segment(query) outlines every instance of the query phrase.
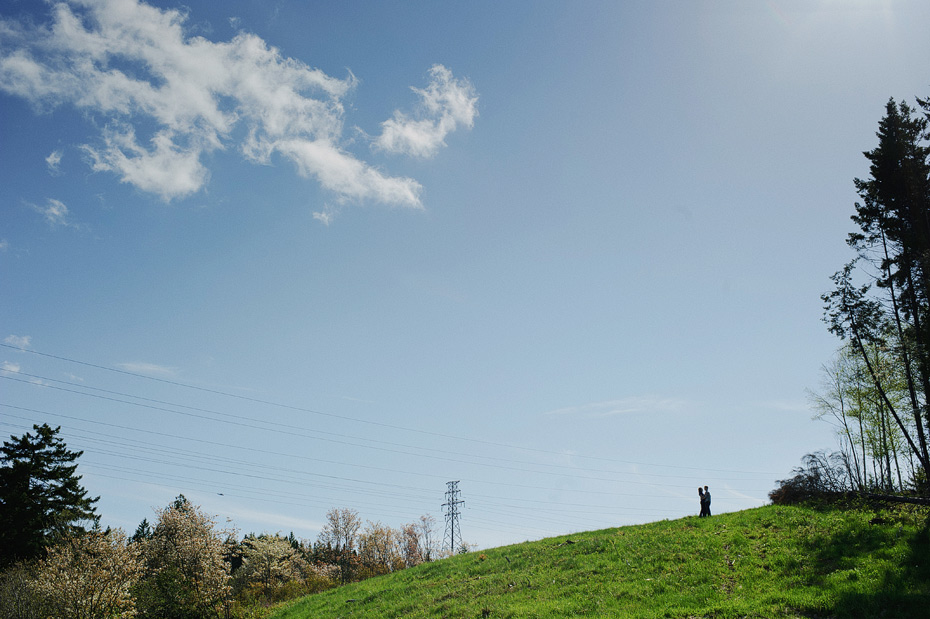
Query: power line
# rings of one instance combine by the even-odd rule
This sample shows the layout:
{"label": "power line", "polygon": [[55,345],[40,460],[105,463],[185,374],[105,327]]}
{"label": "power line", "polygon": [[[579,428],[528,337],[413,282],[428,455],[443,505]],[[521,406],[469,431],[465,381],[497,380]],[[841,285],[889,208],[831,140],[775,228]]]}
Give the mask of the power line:
{"label": "power line", "polygon": [[[417,471],[407,471],[348,462],[337,461],[296,454],[285,454],[279,451],[265,450],[253,447],[236,445],[143,429],[105,422],[90,420],[75,416],[0,403],[0,406],[43,415],[48,415],[114,428],[174,439],[193,442],[231,449],[249,451],[266,455],[286,456],[303,460],[343,466],[348,466],[385,472],[441,479],[441,475]],[[545,471],[537,471],[479,463],[465,462],[453,459],[436,458],[443,461],[483,466],[503,470],[511,470],[523,473],[527,472],[545,475],[565,476],[588,481],[611,481],[624,484],[655,486],[654,482],[627,480],[608,479]],[[549,491],[556,490],[610,496],[623,495],[624,493],[612,491],[595,491],[566,488],[560,489],[547,486],[537,486],[482,479],[469,479],[473,482]],[[691,486],[677,485],[663,485],[663,487],[686,488],[690,490]],[[649,496],[637,493],[628,495],[642,497]],[[744,492],[754,492],[751,490],[738,490]],[[365,448],[365,445],[352,445]]]}
{"label": "power line", "polygon": [[[28,377],[41,382],[26,381],[6,375],[0,377],[38,387],[46,387],[67,392],[170,413],[217,421],[219,420],[156,406],[154,404],[186,409],[233,419],[265,424],[280,428],[282,430],[264,429],[268,431],[281,432],[308,431],[303,427],[198,407],[115,391],[19,371],[15,375]],[[483,455],[481,459],[533,466],[572,470],[564,475],[577,476],[578,471],[601,473],[612,475],[634,475],[642,477],[677,478],[681,475],[675,475],[622,471],[562,465]],[[442,454],[442,461],[491,466],[486,462],[472,462],[449,459],[449,455],[474,458],[473,454],[438,449],[349,435],[314,429],[309,432],[342,438],[363,441],[411,450],[411,449]],[[131,398],[152,404],[127,401],[46,384],[41,381],[51,382],[121,397]],[[380,448],[316,437],[307,436],[316,440],[374,449]],[[522,469],[514,469],[523,472],[538,472]],[[746,481],[731,478],[732,481]]]}
{"label": "power line", "polygon": [[[424,479],[450,478],[449,470],[444,474],[432,465],[410,460],[419,470],[401,470],[292,453],[305,450],[303,444],[282,452],[200,438],[195,436],[245,435],[215,424],[226,424],[248,429],[253,434],[258,431],[417,458],[430,458],[449,466],[462,465],[477,466],[494,471],[512,471],[521,475],[488,475],[479,469],[473,478],[456,476],[472,488],[481,488],[481,484],[496,485],[507,489],[489,494],[470,494],[469,523],[472,513],[516,519],[517,523],[497,523],[518,530],[524,530],[530,521],[569,529],[581,522],[595,522],[603,526],[603,521],[590,519],[599,515],[612,520],[632,511],[656,516],[662,513],[684,515],[680,512],[596,504],[603,497],[626,496],[684,501],[683,497],[674,495],[673,487],[691,490],[692,486],[665,484],[641,479],[682,477],[678,475],[621,471],[537,461],[529,456],[519,459],[480,454],[481,450],[458,452],[320,430],[308,426],[316,425],[312,418],[294,419],[303,426],[273,421],[269,411],[253,406],[248,412],[253,415],[241,415],[223,411],[243,408],[228,402],[212,401],[219,410],[135,395],[132,390],[158,395],[169,392],[163,389],[150,389],[138,384],[119,391],[16,371],[0,373],[1,378],[34,387],[41,387],[113,403],[117,406],[104,405],[104,410],[131,417],[129,423],[145,427],[150,420],[161,424],[172,423],[179,432],[182,427],[199,428],[187,436],[22,407],[0,402],[0,406],[38,415],[50,415],[110,429],[103,436],[79,436],[89,451],[100,454],[101,460],[121,463],[117,465],[92,462],[99,477],[117,478],[114,473],[136,476],[137,483],[152,483],[138,478],[172,480],[213,490],[222,483],[224,495],[233,498],[269,501],[283,504],[315,506],[326,500],[317,494],[318,490],[341,496],[351,493],[382,499],[388,496],[398,501],[421,501],[424,494],[436,491],[406,485],[382,483],[378,475],[362,474],[363,479],[342,475],[326,475],[308,466],[276,466],[266,457],[273,456],[342,467],[351,466],[372,471],[402,475],[416,475]],[[384,436],[383,428],[469,442],[474,444],[563,458],[566,454],[562,452],[457,436],[319,411],[197,386],[35,351],[25,350],[1,343],[2,347],[145,380],[263,405],[379,427]],[[602,484],[600,489],[579,484],[566,488],[557,486],[562,482],[541,479],[531,480],[532,475],[569,477],[578,481],[609,481],[621,485],[636,485],[670,489],[668,495],[610,491]],[[572,459],[627,464],[683,471],[724,472],[730,475],[770,475],[765,473],[646,463],[571,453]],[[462,512],[456,503],[460,496],[454,495],[442,506],[450,509],[447,524],[460,525]],[[129,406],[206,421],[211,425],[193,422],[181,424],[165,415],[139,413],[125,408]],[[314,480],[312,494],[285,492],[283,484],[304,486],[310,478]],[[151,443],[144,443],[119,436],[131,432],[162,438]],[[453,525],[448,542],[452,551],[462,544],[461,532]],[[167,467],[182,467],[196,477],[187,478],[153,471],[172,471]],[[88,379],[108,386],[117,382],[94,372],[87,372]],[[174,399],[196,403],[208,401],[205,397],[174,393]],[[554,498],[578,497],[582,501],[547,501],[522,497],[529,496],[542,497],[542,493]],[[373,460],[374,456],[343,449],[347,460],[353,458]],[[185,449],[166,446],[179,440],[192,441],[196,447]],[[235,450],[237,454],[253,454],[234,458],[219,455],[219,449]],[[391,504],[372,503],[382,513],[391,512]],[[135,469],[124,465],[132,460],[147,463]],[[329,448],[322,446],[310,448],[322,452]],[[78,403],[79,411],[92,408]],[[496,522],[476,517],[475,522]],[[640,478],[618,480],[619,476]],[[84,432],[94,432],[92,428],[85,426]],[[531,481],[551,482],[548,486]],[[224,488],[234,486],[232,494]],[[56,399],[50,392],[45,398]],[[338,474],[346,471],[330,469]],[[742,496],[746,500],[760,500]],[[358,431],[363,436],[369,431]]]}
{"label": "power line", "polygon": [[[211,411],[211,413],[238,420],[242,419],[252,422],[234,421],[179,411],[150,404],[129,401],[92,393],[87,393],[54,385],[39,385],[23,379],[0,375],[4,379],[22,383],[32,386],[41,387],[153,410],[216,422],[293,436],[295,430],[306,432],[303,428],[259,420],[248,417]],[[411,456],[436,459],[448,463],[456,463],[517,471],[523,473],[532,473],[598,481],[617,482],[617,478],[609,478],[578,475],[578,470],[571,467],[552,465],[547,466],[567,469],[571,472],[540,471],[522,468],[491,464],[486,462],[461,460],[452,458],[418,454],[388,448],[323,438],[309,434],[298,434],[309,439]],[[264,427],[252,423],[264,423],[284,426],[291,431]],[[652,482],[624,480],[623,483],[646,485],[656,485]],[[612,471],[616,475],[651,475],[630,472]],[[379,442],[371,439],[359,439]],[[527,463],[533,466],[537,463]],[[684,488],[689,486],[677,486]]]}
{"label": "power line", "polygon": [[[99,450],[93,453],[164,465],[180,466],[188,470],[202,471],[210,473],[220,473],[234,477],[236,481],[232,485],[244,492],[272,497],[273,502],[290,505],[320,505],[318,495],[312,498],[295,493],[248,490],[244,482],[258,483],[263,488],[267,488],[267,481],[292,484],[291,480],[300,481],[295,478],[285,478],[278,474],[282,468],[225,457],[213,456],[177,448],[164,448],[138,443],[134,446],[123,442],[95,437],[77,437],[86,440],[134,450],[131,455],[116,451]],[[527,520],[545,522],[551,525],[566,527],[576,526],[581,522],[588,521],[600,526],[608,526],[602,521],[588,519],[584,515],[615,513],[619,511],[645,512],[653,515],[679,513],[652,509],[624,508],[552,501],[541,501],[516,497],[505,498],[488,495],[475,495],[489,500],[479,501],[474,505],[480,510],[499,515],[514,515],[524,526]],[[224,482],[216,482],[164,474],[154,475],[149,471],[143,471],[122,465],[110,466],[92,461],[87,463],[91,468],[158,479],[164,484],[164,480],[174,480],[206,487],[212,490],[231,485]],[[227,444],[126,427],[61,415],[82,422],[152,434],[224,447],[236,447]],[[451,506],[448,502],[444,507],[452,507],[454,513],[446,516],[453,519],[448,542],[452,549],[456,549],[456,538],[461,545],[462,537],[458,526],[461,513],[455,504],[457,497],[453,496]],[[393,492],[385,493],[372,488],[367,490],[357,489],[350,491],[379,496],[391,496],[396,499],[400,490],[409,497],[411,492],[422,495],[428,490],[392,484]],[[274,476],[245,473],[229,469],[228,464],[251,467],[256,466],[271,472]],[[339,482],[359,483],[380,488],[383,484],[374,481],[327,475],[322,477]],[[582,490],[509,484],[503,483],[513,487],[528,487],[545,491],[588,492]],[[179,460],[178,457],[217,463],[221,467],[190,465]],[[171,460],[155,457],[140,456],[140,451],[177,457]],[[41,414],[48,413],[22,407],[0,404],[5,407]],[[387,515],[389,511],[379,502],[375,507],[381,513]],[[304,475],[320,477],[318,473],[306,473],[289,469],[282,469]],[[539,505],[545,505],[548,518],[540,515]],[[276,453],[260,449],[246,448],[254,452],[265,454]],[[513,505],[507,502],[533,503],[533,507]],[[226,489],[223,493],[231,497],[254,498],[230,493]],[[350,490],[343,485],[332,487],[342,492]],[[557,514],[572,518],[563,520],[552,516]],[[117,478],[112,475],[96,473],[102,477]],[[611,496],[618,493],[603,492],[598,494]],[[494,483],[481,479],[478,483]],[[301,503],[295,503],[292,499],[297,499]],[[482,510],[482,506],[488,506],[487,510]],[[357,506],[359,501],[352,501]],[[153,483],[136,480],[142,483]],[[10,425],[1,421],[2,425]],[[593,508],[599,511],[589,511]],[[576,509],[580,507],[589,509]]]}
{"label": "power line", "polygon": [[[447,439],[451,439],[497,447],[551,455],[564,456],[561,452],[453,435],[342,415],[256,398],[167,379],[155,377],[58,355],[48,353],[0,342],[0,347],[6,348],[29,354],[45,357],[146,380],[264,405],[364,424]],[[641,462],[579,454],[573,456],[594,460],[682,470],[751,474],[756,475],[775,475],[773,473],[754,471],[737,471]]]}

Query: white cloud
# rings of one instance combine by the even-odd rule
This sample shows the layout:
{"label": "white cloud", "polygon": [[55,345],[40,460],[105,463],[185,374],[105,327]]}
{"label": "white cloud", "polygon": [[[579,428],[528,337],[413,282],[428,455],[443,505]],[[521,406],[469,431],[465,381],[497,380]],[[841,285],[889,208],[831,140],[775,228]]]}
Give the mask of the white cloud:
{"label": "white cloud", "polygon": [[31,343],[31,336],[25,336],[9,335],[4,339],[4,343],[10,346],[22,349],[26,349],[30,347]]}
{"label": "white cloud", "polygon": [[812,410],[809,402],[802,400],[769,400],[767,401],[759,401],[752,404],[754,406],[782,412],[797,412],[808,413]]}
{"label": "white cloud", "polygon": [[176,368],[144,362],[128,362],[126,363],[117,364],[117,367],[128,372],[152,376],[158,376],[167,377],[176,376],[177,372]]}
{"label": "white cloud", "polygon": [[61,226],[73,226],[69,218],[69,209],[64,203],[56,199],[49,198],[44,206],[29,204],[32,209],[41,214],[47,223],[52,227]]}
{"label": "white cloud", "polygon": [[137,143],[133,127],[127,127],[122,132],[106,130],[103,137],[105,146],[102,150],[85,144],[84,149],[93,159],[93,170],[116,172],[123,182],[129,183],[144,191],[158,194],[166,201],[196,193],[205,183],[209,174],[199,160],[202,150],[195,148],[184,151],[178,148],[168,133],[163,132],[153,136],[151,151]]}
{"label": "white cloud", "polygon": [[328,226],[332,223],[334,216],[334,212],[329,209],[319,212],[313,212],[312,216],[315,220],[319,221],[324,225]]}
{"label": "white cloud", "polygon": [[9,242],[5,239],[0,239],[0,251],[4,251],[8,250],[9,246]]}
{"label": "white cloud", "polygon": [[311,141],[296,139],[279,141],[276,149],[295,162],[302,176],[314,176],[322,186],[346,198],[363,199],[369,198],[389,203],[401,204],[412,207],[421,207],[420,197],[421,185],[412,179],[386,177],[376,170],[338,150],[334,145],[322,140]]}
{"label": "white cloud", "polygon": [[550,411],[544,414],[551,415],[566,415],[590,418],[598,418],[630,414],[661,412],[673,412],[679,410],[684,406],[685,402],[677,399],[648,396],[643,396],[614,400],[590,403],[562,408]]}
{"label": "white cloud", "polygon": [[426,90],[412,89],[421,97],[420,106],[416,117],[412,118],[400,111],[394,111],[394,117],[382,123],[382,133],[374,142],[375,148],[392,153],[408,154],[419,157],[431,157],[440,147],[445,146],[445,137],[459,127],[471,128],[478,113],[477,108],[478,98],[472,85],[466,80],[456,80],[448,69],[441,65],[435,65],[430,69],[431,81]]}
{"label": "white cloud", "polygon": [[[267,164],[275,153],[293,162],[302,176],[315,179],[340,200],[366,200],[419,208],[421,187],[414,179],[390,177],[349,153],[341,146],[345,114],[342,100],[358,83],[351,73],[344,79],[334,78],[293,58],[287,58],[256,35],[243,32],[226,42],[215,42],[190,34],[184,11],[156,8],[134,0],[65,0],[54,5],[50,24],[40,26],[0,20],[0,90],[26,99],[43,111],[68,103],[95,116],[95,125],[103,127],[97,140],[82,147],[95,171],[114,173],[121,181],[169,201],[199,192],[210,179],[204,157],[210,152],[235,148],[249,161]],[[414,121],[397,112],[378,142],[386,150],[426,156],[442,145],[444,136],[459,126],[471,126],[476,113],[473,89],[439,65],[432,68],[432,83],[420,94],[422,114]],[[56,168],[61,154],[47,159],[50,169]]]}
{"label": "white cloud", "polygon": [[60,164],[63,154],[62,150],[56,150],[49,154],[45,159],[50,173],[54,175],[58,174],[60,171]]}
{"label": "white cloud", "polygon": [[4,372],[13,373],[19,373],[21,369],[20,365],[13,362],[5,361],[0,365],[0,369]]}

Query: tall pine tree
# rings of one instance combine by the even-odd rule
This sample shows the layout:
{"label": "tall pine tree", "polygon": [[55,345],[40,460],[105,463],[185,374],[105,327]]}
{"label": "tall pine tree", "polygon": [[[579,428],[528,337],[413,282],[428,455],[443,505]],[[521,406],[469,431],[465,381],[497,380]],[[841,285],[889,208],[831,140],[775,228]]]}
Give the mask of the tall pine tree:
{"label": "tall pine tree", "polygon": [[11,436],[11,440],[3,443],[0,471],[0,549],[0,568],[18,561],[40,557],[46,546],[61,536],[84,531],[83,523],[99,521],[94,504],[100,499],[87,497],[87,492],[80,484],[81,477],[74,474],[78,465],[74,463],[84,452],[70,451],[58,435],[59,429],[45,425],[34,425],[35,434],[27,433],[20,437]]}
{"label": "tall pine tree", "polygon": [[[848,244],[857,252],[858,258],[832,277],[838,288],[822,297],[826,303],[826,319],[834,333],[844,338],[849,337],[861,355],[883,403],[888,408],[922,466],[925,480],[930,470],[930,337],[930,149],[925,144],[928,120],[916,116],[908,105],[890,100],[879,124],[878,147],[864,154],[870,162],[870,178],[855,180],[860,200],[852,217],[860,230],[849,235]],[[866,350],[868,344],[877,345],[892,352],[906,379],[908,395],[906,410],[897,410],[888,397],[888,386],[871,366]],[[871,266],[863,271],[869,281],[860,286],[853,284],[853,266],[858,260]]]}

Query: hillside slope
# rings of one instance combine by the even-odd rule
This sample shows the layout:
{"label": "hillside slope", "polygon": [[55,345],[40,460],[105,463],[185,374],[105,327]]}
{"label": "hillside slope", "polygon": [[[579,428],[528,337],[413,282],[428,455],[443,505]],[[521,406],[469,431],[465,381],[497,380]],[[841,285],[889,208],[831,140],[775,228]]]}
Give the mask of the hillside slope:
{"label": "hillside slope", "polygon": [[930,617],[930,546],[926,511],[908,510],[881,513],[885,522],[869,524],[877,512],[768,506],[704,519],[695,517],[584,533],[470,553],[304,598],[278,610],[273,619],[320,619],[340,617],[679,617]]}

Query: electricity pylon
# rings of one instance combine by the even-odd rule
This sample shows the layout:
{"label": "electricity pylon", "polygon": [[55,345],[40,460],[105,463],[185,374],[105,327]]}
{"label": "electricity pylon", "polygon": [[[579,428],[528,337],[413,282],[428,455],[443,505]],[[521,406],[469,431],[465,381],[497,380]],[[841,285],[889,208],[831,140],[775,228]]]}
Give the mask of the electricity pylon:
{"label": "electricity pylon", "polygon": [[458,507],[465,502],[459,498],[461,493],[458,489],[458,481],[447,481],[446,502],[442,506],[445,512],[445,520],[446,524],[443,542],[443,550],[449,549],[451,555],[457,552],[456,540],[459,545],[463,544],[459,525],[461,514]]}

